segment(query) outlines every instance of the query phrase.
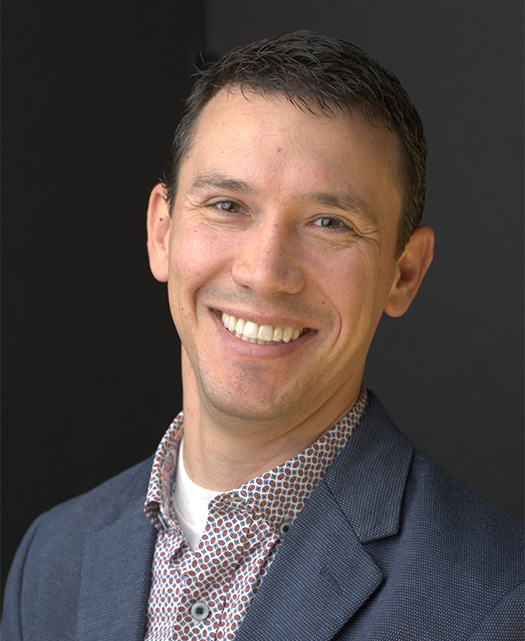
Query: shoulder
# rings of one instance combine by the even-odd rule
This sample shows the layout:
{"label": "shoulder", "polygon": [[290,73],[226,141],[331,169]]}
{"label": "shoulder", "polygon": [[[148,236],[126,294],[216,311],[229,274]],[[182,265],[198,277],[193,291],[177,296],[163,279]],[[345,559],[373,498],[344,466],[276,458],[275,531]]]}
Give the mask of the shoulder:
{"label": "shoulder", "polygon": [[[419,450],[396,427],[373,395],[370,409],[334,467],[334,473],[328,475],[328,485],[364,548],[383,574],[384,584],[365,609],[370,616],[366,624],[374,622],[372,638],[382,638],[378,631],[398,626],[399,638],[411,638],[405,630],[415,630],[413,638],[423,638],[430,629],[441,638],[471,639],[520,638],[523,613],[525,576],[523,529],[513,520],[483,499]],[[506,637],[497,636],[506,626],[516,632]],[[387,614],[394,611],[396,615],[393,619]]]}
{"label": "shoulder", "polygon": [[[496,565],[506,572],[520,571],[523,579],[523,528],[512,519],[485,500],[445,470],[431,458],[419,450],[400,432],[380,405],[378,399],[372,396],[371,410],[376,422],[371,421],[364,427],[379,436],[377,445],[369,436],[372,451],[367,454],[379,461],[381,472],[376,474],[384,488],[379,490],[392,497],[392,486],[402,487],[398,528],[398,540],[407,545],[419,545],[420,559],[434,559],[436,563],[450,564],[457,570],[466,571],[470,564],[479,581],[484,572],[494,580],[494,569]],[[378,458],[382,447],[389,455]],[[517,562],[508,567],[508,563],[512,558]],[[405,467],[399,464],[399,460],[404,460]]]}
{"label": "shoulder", "polygon": [[144,502],[146,494],[153,458],[151,457],[104,482],[90,491],[59,504],[37,518],[26,533],[15,558],[14,566],[26,549],[29,554],[45,552],[50,555],[54,553],[59,554],[75,546],[81,546],[90,533],[116,520],[132,502]]}
{"label": "shoulder", "polygon": [[[374,553],[380,552],[378,558],[389,548],[392,554],[385,568],[385,575],[396,576],[397,597],[408,609],[422,603],[433,604],[436,615],[425,609],[436,626],[442,625],[445,619],[453,632],[454,638],[476,639],[519,638],[523,631],[525,596],[524,536],[522,526],[472,491],[425,454],[415,450],[405,486],[398,535],[389,540],[376,543]],[[504,629],[508,632],[507,636],[501,636]],[[394,558],[397,567],[390,565]]]}
{"label": "shoulder", "polygon": [[87,492],[62,503],[41,515],[37,521],[40,527],[48,522],[54,526],[73,521],[76,523],[86,521],[93,522],[93,518],[103,518],[106,514],[110,519],[112,513],[117,512],[137,496],[141,496],[145,499],[147,489],[153,461],[153,456],[129,468],[99,485]]}
{"label": "shoulder", "polygon": [[[153,527],[147,520],[142,509],[146,494],[152,462],[152,457],[112,478],[88,492],[54,507],[37,518],[27,532],[18,549],[10,570],[4,595],[4,614],[2,622],[2,634],[13,639],[22,638],[32,626],[61,629],[56,638],[73,638],[80,588],[86,574],[83,559],[96,537],[103,533],[108,533],[104,539],[110,552],[116,554],[124,537],[149,537]],[[96,561],[96,554],[91,554],[90,561]]]}
{"label": "shoulder", "polygon": [[[475,548],[477,541],[484,541],[499,548],[514,550],[523,545],[523,528],[509,517],[450,474],[431,458],[414,447],[410,440],[396,427],[375,396],[371,392],[370,415],[367,421],[363,421],[363,444],[356,447],[359,458],[366,461],[369,468],[372,461],[376,467],[372,469],[380,487],[376,492],[383,493],[384,506],[388,497],[390,504],[393,500],[392,487],[396,487],[401,508],[399,527],[402,535],[409,525],[420,523],[421,532],[435,532],[434,543],[438,543],[441,537],[450,544],[454,538],[458,545]],[[361,468],[361,478],[365,471]]]}
{"label": "shoulder", "polygon": [[[489,639],[496,638],[521,638],[525,595],[524,539],[522,527],[449,474],[427,456],[416,450],[407,480],[397,544],[392,542],[397,558],[402,560],[397,569],[400,579],[397,585],[406,600],[414,603],[419,599],[434,603],[437,608],[455,618],[455,638]],[[508,636],[497,636],[508,628]]]}
{"label": "shoulder", "polygon": [[[494,570],[498,567],[507,574],[520,573],[523,580],[523,547],[524,543],[523,528],[511,518],[489,503],[447,472],[426,455],[416,450],[406,484],[403,513],[403,532],[405,536],[417,531],[432,544],[433,554],[439,559],[438,551],[444,559],[467,572],[470,558],[472,579],[479,578],[486,572],[492,583],[495,579]],[[458,559],[458,549],[462,553]]]}
{"label": "shoulder", "polygon": [[499,554],[511,553],[523,545],[523,528],[516,522],[455,478],[429,457],[416,449],[405,489],[405,522],[419,521],[433,528],[437,544],[441,536],[449,544],[453,542],[466,548],[478,549],[480,544],[490,546],[494,556],[497,549]]}

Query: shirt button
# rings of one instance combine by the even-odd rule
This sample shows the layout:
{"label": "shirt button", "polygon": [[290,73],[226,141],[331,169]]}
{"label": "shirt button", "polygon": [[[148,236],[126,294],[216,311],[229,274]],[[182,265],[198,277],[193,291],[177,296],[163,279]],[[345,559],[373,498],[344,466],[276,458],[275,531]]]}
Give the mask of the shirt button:
{"label": "shirt button", "polygon": [[202,602],[195,602],[191,608],[191,614],[193,618],[197,621],[201,621],[207,618],[210,614],[210,610],[206,603]]}
{"label": "shirt button", "polygon": [[279,534],[283,536],[286,535],[290,528],[292,524],[292,520],[285,520],[280,524],[279,529]]}

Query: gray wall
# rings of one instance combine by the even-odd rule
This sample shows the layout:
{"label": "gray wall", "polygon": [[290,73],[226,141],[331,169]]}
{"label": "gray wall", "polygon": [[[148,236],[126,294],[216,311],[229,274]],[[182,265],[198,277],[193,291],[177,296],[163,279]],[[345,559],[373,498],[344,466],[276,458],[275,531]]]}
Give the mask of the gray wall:
{"label": "gray wall", "polygon": [[220,55],[233,46],[286,31],[307,28],[347,39],[366,50],[399,77],[421,113],[429,143],[428,198],[423,221],[433,226],[437,236],[436,258],[416,301],[405,317],[397,319],[384,318],[369,358],[366,379],[400,427],[425,451],[461,480],[517,519],[522,519],[523,385],[523,266],[522,257],[523,221],[523,125],[522,6],[517,0],[442,0],[434,3],[417,0],[323,0],[282,1],[207,0],[206,49]]}

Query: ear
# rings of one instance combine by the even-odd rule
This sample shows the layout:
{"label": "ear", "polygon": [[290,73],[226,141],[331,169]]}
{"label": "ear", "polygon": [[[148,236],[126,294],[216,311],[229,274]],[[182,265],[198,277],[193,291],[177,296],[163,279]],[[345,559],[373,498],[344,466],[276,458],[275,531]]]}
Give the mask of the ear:
{"label": "ear", "polygon": [[168,207],[165,196],[165,189],[162,184],[158,184],[152,191],[150,196],[147,217],[147,247],[151,272],[156,279],[161,282],[167,282],[168,278],[168,270],[169,262],[168,257],[169,239],[171,223],[170,213]]}
{"label": "ear", "polygon": [[399,317],[406,312],[416,295],[420,285],[433,259],[434,247],[434,231],[426,225],[417,228],[411,236],[397,264],[396,275],[384,310],[390,317]]}

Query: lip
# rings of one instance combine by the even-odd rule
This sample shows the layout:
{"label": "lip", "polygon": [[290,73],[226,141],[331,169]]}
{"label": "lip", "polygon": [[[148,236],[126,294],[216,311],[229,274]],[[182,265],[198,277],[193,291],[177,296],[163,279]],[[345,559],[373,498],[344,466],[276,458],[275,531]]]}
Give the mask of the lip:
{"label": "lip", "polygon": [[[308,329],[298,338],[287,343],[278,343],[274,345],[261,345],[242,340],[236,337],[224,326],[220,317],[221,311],[215,309],[210,311],[212,319],[217,328],[219,336],[228,349],[235,352],[236,356],[250,360],[267,360],[285,357],[300,349],[317,335],[317,330]],[[249,314],[247,318],[240,315],[240,317],[249,320],[254,319],[253,322],[258,322],[253,315]],[[286,326],[292,326],[303,327],[300,325],[294,325],[288,320]],[[258,324],[265,324],[262,319]],[[274,318],[273,323],[278,324]],[[270,324],[268,319],[266,324]],[[233,311],[231,315],[235,315]],[[225,310],[226,313],[231,313]]]}

